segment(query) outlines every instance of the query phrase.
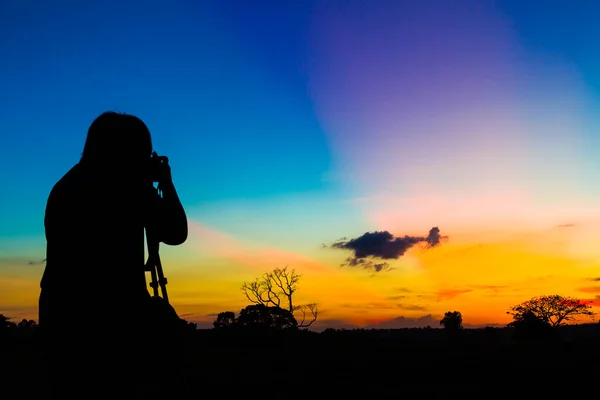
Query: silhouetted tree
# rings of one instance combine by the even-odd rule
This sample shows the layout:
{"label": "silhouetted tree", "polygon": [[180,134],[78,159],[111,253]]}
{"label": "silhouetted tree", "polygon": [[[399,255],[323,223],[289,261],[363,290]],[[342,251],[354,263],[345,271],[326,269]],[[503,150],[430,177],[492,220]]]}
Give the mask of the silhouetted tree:
{"label": "silhouetted tree", "polygon": [[553,329],[549,322],[537,316],[531,311],[525,311],[515,320],[507,325],[509,327],[515,328],[515,333],[514,337],[517,339],[532,339],[549,338],[552,334]]}
{"label": "silhouetted tree", "polygon": [[21,329],[32,330],[36,328],[38,326],[37,325],[36,321],[32,320],[23,319],[22,321],[18,323],[17,327]]}
{"label": "silhouetted tree", "polygon": [[292,315],[297,314],[301,314],[301,318],[297,328],[306,328],[310,326],[317,320],[318,314],[318,305],[314,303],[303,305],[294,305],[293,300],[301,275],[297,274],[294,269],[288,270],[287,266],[283,268],[276,268],[272,271],[264,274],[260,277],[249,283],[244,283],[241,289],[249,301],[256,305],[261,305],[283,309],[289,311]]}
{"label": "silhouetted tree", "polygon": [[0,314],[0,332],[6,332],[11,329],[16,327],[17,326],[14,322],[10,321],[11,317],[7,317],[2,314]]}
{"label": "silhouetted tree", "polygon": [[576,317],[581,316],[593,317],[595,313],[591,311],[591,305],[587,302],[582,301],[574,298],[557,295],[543,296],[535,297],[511,308],[506,314],[511,314],[515,323],[525,320],[531,322],[532,314],[537,319],[544,321],[551,326],[558,326],[572,320]]}
{"label": "silhouetted tree", "polygon": [[180,322],[184,330],[189,332],[189,331],[193,332],[197,330],[197,324],[190,321],[188,321],[184,319],[180,319]]}
{"label": "silhouetted tree", "polygon": [[233,326],[236,321],[235,315],[234,312],[228,311],[224,312],[222,312],[218,314],[217,318],[213,323],[214,328],[224,328]]}
{"label": "silhouetted tree", "polygon": [[270,328],[280,330],[297,328],[298,326],[297,322],[292,313],[289,311],[279,307],[271,307],[261,304],[253,304],[255,305],[250,305],[241,310],[240,314],[235,322],[236,326],[244,327],[265,328]]}
{"label": "silhouetted tree", "polygon": [[458,311],[451,311],[453,312],[448,311],[440,321],[440,325],[442,325],[445,329],[451,331],[455,331],[459,330],[463,328],[463,321],[461,313]]}

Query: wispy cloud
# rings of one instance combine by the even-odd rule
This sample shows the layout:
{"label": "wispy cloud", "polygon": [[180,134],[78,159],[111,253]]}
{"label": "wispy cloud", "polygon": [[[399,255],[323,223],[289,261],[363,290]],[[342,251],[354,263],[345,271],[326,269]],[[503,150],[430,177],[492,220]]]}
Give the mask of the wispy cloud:
{"label": "wispy cloud", "polygon": [[197,242],[194,245],[209,253],[235,262],[245,266],[253,268],[262,272],[275,268],[289,265],[295,268],[302,268],[306,270],[334,272],[336,271],[321,262],[298,253],[253,243],[228,235],[206,226],[199,222],[193,220],[188,222],[190,233],[198,238]]}
{"label": "wispy cloud", "polygon": [[567,223],[565,224],[561,224],[557,225],[557,228],[569,228],[574,227],[577,225],[573,223]]}
{"label": "wispy cloud", "polygon": [[436,301],[452,299],[460,295],[474,291],[471,289],[441,289],[443,290],[438,290],[436,293]]}
{"label": "wispy cloud", "polygon": [[600,286],[596,286],[594,287],[583,287],[576,289],[580,292],[585,293],[600,293]]}
{"label": "wispy cloud", "polygon": [[421,311],[419,312],[427,311],[427,308],[423,306],[411,304],[397,304],[396,307],[403,310],[408,311]]}
{"label": "wispy cloud", "polygon": [[500,291],[499,290],[508,288],[508,286],[504,285],[471,285],[470,287],[477,290],[486,290],[496,292]]}

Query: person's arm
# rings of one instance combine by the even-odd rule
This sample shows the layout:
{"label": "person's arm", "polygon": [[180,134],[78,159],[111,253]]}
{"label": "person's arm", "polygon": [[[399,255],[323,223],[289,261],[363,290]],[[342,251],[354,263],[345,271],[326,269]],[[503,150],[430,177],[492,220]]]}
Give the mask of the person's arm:
{"label": "person's arm", "polygon": [[157,214],[155,220],[158,238],[162,242],[168,245],[175,246],[183,244],[186,240],[188,235],[188,227],[186,214],[178,195],[174,185],[170,179],[159,184],[159,188],[162,193],[162,198],[157,199]]}

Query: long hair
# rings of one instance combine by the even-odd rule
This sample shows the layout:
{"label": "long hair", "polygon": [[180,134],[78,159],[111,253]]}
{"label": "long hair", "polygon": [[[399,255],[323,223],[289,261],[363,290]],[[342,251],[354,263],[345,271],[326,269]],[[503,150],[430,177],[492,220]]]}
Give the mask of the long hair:
{"label": "long hair", "polygon": [[113,161],[122,163],[135,162],[150,157],[152,150],[152,143],[150,131],[142,120],[135,116],[123,113],[109,111],[101,114],[90,125],[82,154],[80,164],[97,166]]}

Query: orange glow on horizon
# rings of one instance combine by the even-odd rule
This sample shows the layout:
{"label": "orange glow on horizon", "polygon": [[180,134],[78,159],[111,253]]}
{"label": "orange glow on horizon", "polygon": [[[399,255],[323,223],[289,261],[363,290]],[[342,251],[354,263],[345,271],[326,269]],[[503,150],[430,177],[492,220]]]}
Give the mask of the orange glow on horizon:
{"label": "orange glow on horizon", "polygon": [[[185,318],[208,326],[220,311],[238,311],[249,304],[240,289],[243,282],[249,281],[274,268],[288,266],[302,275],[296,299],[297,304],[316,302],[320,304],[320,324],[363,326],[402,317],[415,319],[428,315],[438,319],[447,311],[461,311],[465,324],[504,324],[511,321],[506,312],[510,307],[535,296],[550,294],[570,296],[589,301],[595,308],[600,306],[600,283],[592,279],[600,276],[600,264],[596,262],[590,247],[576,249],[577,238],[594,234],[593,229],[585,225],[543,229],[490,239],[464,236],[456,240],[449,231],[441,231],[451,237],[439,247],[425,249],[415,246],[397,260],[387,260],[393,269],[376,273],[351,267],[340,267],[340,263],[350,254],[338,249],[316,248],[312,253],[301,253],[258,244],[244,238],[237,238],[192,220],[190,224],[190,237],[184,246],[171,248],[165,246],[163,260],[170,298],[177,311]],[[24,318],[37,320],[37,298],[39,294],[39,282],[31,272],[27,277],[7,278],[0,279],[0,303],[5,310],[0,312],[17,320]]]}

